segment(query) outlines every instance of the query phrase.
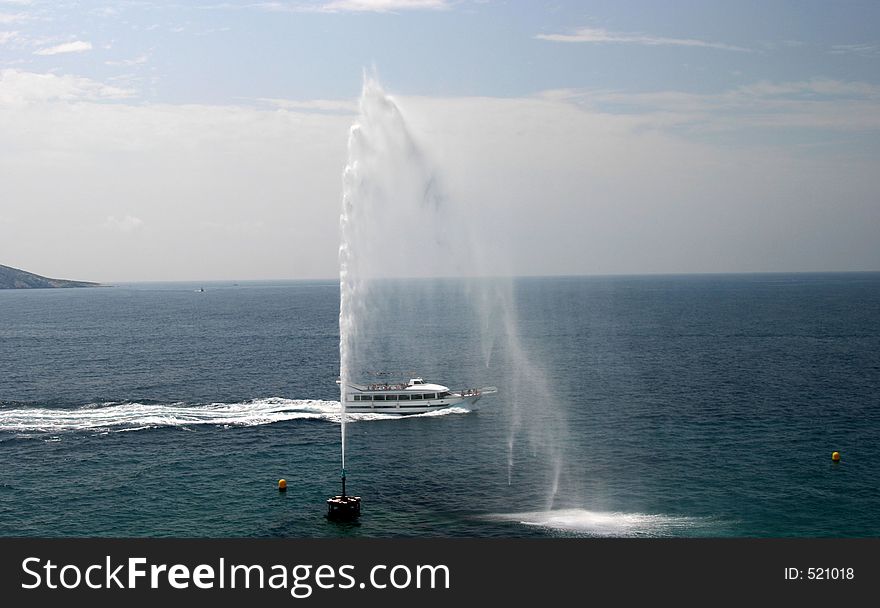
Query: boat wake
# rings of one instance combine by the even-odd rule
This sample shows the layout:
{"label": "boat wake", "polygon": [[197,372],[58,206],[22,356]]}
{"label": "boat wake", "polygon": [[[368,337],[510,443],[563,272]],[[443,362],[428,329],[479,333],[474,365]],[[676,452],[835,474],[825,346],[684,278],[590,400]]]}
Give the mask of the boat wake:
{"label": "boat wake", "polygon": [[707,518],[699,518],[653,514],[590,511],[578,508],[554,510],[490,515],[484,518],[495,521],[507,521],[529,526],[543,527],[551,530],[585,536],[602,537],[646,537],[695,536],[711,525]]}
{"label": "boat wake", "polygon": [[[127,432],[166,427],[176,427],[186,430],[198,425],[233,427],[257,426],[295,420],[321,420],[339,424],[343,418],[339,401],[315,400],[298,400],[279,398],[267,398],[236,403],[188,404],[184,403],[148,404],[133,402],[94,403],[74,408],[49,408],[33,406],[0,408],[0,431],[25,436],[32,434],[54,434],[74,432]],[[367,413],[346,415],[347,422],[361,422],[379,420],[396,420],[466,413],[470,410],[458,406],[444,410],[406,416]]]}

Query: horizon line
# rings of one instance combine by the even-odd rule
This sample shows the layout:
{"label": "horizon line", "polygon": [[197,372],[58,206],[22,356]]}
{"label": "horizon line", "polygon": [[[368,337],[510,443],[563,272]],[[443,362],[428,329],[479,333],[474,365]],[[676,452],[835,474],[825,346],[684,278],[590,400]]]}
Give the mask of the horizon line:
{"label": "horizon line", "polygon": [[[783,275],[849,274],[865,274],[880,273],[880,268],[869,270],[804,270],[790,271],[786,270],[750,271],[709,271],[687,272],[634,272],[612,273],[591,273],[577,274],[565,273],[506,275],[442,276],[421,276],[375,277],[366,280],[455,280],[555,278],[646,277],[709,276]],[[102,285],[152,283],[256,283],[283,282],[339,282],[339,277],[297,277],[215,279],[150,279],[128,280],[94,281]]]}

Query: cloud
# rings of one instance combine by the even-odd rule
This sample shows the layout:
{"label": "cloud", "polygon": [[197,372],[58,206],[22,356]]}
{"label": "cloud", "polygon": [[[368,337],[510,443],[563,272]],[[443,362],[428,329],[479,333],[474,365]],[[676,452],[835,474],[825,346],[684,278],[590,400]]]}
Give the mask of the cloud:
{"label": "cloud", "polygon": [[100,17],[114,17],[120,14],[122,10],[118,7],[112,6],[107,6],[98,8],[92,10],[92,14],[96,15]]}
{"label": "cloud", "polygon": [[19,33],[16,31],[0,31],[0,45],[5,44],[17,38]]}
{"label": "cloud", "polygon": [[41,74],[11,69],[2,69],[0,73],[0,104],[22,104],[36,102],[85,100],[91,101],[124,99],[134,96],[133,90],[107,85],[87,78],[70,75]]}
{"label": "cloud", "polygon": [[[815,124],[815,118],[830,116],[836,104],[875,103],[872,84],[817,80],[785,83],[761,82],[708,96],[674,91],[637,94],[615,91],[557,91],[545,98],[396,98],[412,132],[432,161],[450,205],[467,205],[476,226],[491,226],[484,238],[508,271],[517,274],[849,269],[877,269],[880,257],[876,242],[878,174],[876,149],[823,148],[823,155],[799,154],[799,148],[771,136],[756,145],[738,145],[746,139],[711,140],[679,136],[681,132],[649,126],[669,124],[700,128],[766,125],[768,134],[786,121]],[[100,103],[101,96],[72,103],[61,100],[0,107],[0,214],[16,218],[15,230],[5,229],[3,245],[20,252],[25,267],[47,267],[62,249],[70,276],[87,267],[94,280],[145,280],[324,277],[337,273],[341,173],[352,116],[295,109],[296,104],[216,106],[184,104]],[[64,83],[75,92],[100,90],[101,83],[77,78]],[[0,79],[0,99],[9,84]]]}
{"label": "cloud", "polygon": [[102,225],[103,228],[124,233],[131,233],[141,229],[144,224],[143,220],[137,217],[129,215],[127,215],[121,218],[118,218],[114,216],[108,216]]}
{"label": "cloud", "polygon": [[198,226],[200,231],[224,237],[256,237],[265,233],[267,226],[263,220],[246,219],[244,220],[232,220],[226,223],[217,221],[207,220],[200,222]]}
{"label": "cloud", "polygon": [[322,4],[323,9],[327,11],[374,12],[389,12],[401,10],[440,10],[449,8],[449,2],[445,0],[336,0]]}
{"label": "cloud", "polygon": [[862,82],[853,82],[825,79],[813,79],[802,81],[780,82],[761,81],[717,93],[693,93],[678,91],[633,92],[623,91],[579,91],[563,90],[546,92],[543,96],[550,99],[566,99],[582,106],[612,114],[626,116],[646,128],[675,129],[693,133],[741,131],[745,129],[816,129],[846,132],[875,131],[880,129],[880,86]]}
{"label": "cloud", "polygon": [[0,24],[7,24],[16,23],[28,20],[29,16],[27,13],[8,13],[0,12]]}
{"label": "cloud", "polygon": [[[351,116],[243,104],[234,106],[125,102],[105,104],[99,94],[101,83],[79,78],[67,83],[72,92],[94,94],[96,100],[43,100],[43,91],[30,103],[3,104],[11,84],[0,79],[0,214],[15,217],[18,230],[0,246],[23,251],[29,266],[39,267],[63,246],[70,272],[90,267],[89,276],[110,280],[324,277],[337,273],[338,223],[341,195],[341,173]],[[139,229],[126,216],[144,220]],[[43,85],[43,78],[19,77]],[[14,87],[16,99],[25,93]],[[131,238],[149,233],[150,239]]]}
{"label": "cloud", "polygon": [[135,57],[129,59],[117,60],[109,60],[105,61],[105,65],[114,66],[132,66],[146,64],[149,60],[151,56],[147,53],[143,53]]}
{"label": "cloud", "polygon": [[[715,139],[683,137],[676,131],[643,128],[654,116],[636,116],[555,100],[452,98],[413,101],[402,97],[399,104],[418,139],[431,145],[432,158],[439,158],[451,200],[465,199],[473,208],[475,226],[492,226],[486,245],[501,241],[500,258],[520,274],[544,274],[549,263],[573,273],[643,272],[769,269],[849,268],[857,258],[862,269],[876,268],[880,258],[875,229],[880,217],[876,148],[824,147],[818,154],[775,136],[777,131]],[[714,119],[723,120],[725,111],[718,109]],[[813,133],[825,145],[827,134]],[[667,108],[676,106],[670,91]]]}
{"label": "cloud", "polygon": [[37,55],[48,56],[69,53],[77,53],[91,50],[93,47],[91,42],[78,40],[73,42],[63,43],[55,46],[39,49],[33,53]]}
{"label": "cloud", "polygon": [[238,8],[249,8],[253,7],[268,11],[287,12],[320,12],[335,13],[348,12],[363,13],[367,12],[384,13],[412,10],[445,10],[451,8],[452,4],[451,0],[332,0],[327,2],[310,3],[294,2],[282,2],[276,1],[259,3],[242,7],[226,3],[204,8],[219,8],[223,9]]}
{"label": "cloud", "polygon": [[570,34],[539,34],[534,37],[538,39],[556,42],[581,43],[619,43],[652,46],[676,46],[709,48],[732,51],[745,52],[752,52],[748,48],[696,39],[687,39],[659,37],[635,33],[610,32],[604,29],[584,27]]}
{"label": "cloud", "polygon": [[356,101],[336,100],[310,100],[306,101],[281,99],[275,98],[259,98],[255,100],[276,108],[308,112],[351,114],[355,114],[358,109],[358,105]]}
{"label": "cloud", "polygon": [[831,46],[830,54],[842,55],[847,54],[863,56],[868,56],[870,57],[880,55],[880,44],[872,43],[863,43],[859,44],[837,45]]}

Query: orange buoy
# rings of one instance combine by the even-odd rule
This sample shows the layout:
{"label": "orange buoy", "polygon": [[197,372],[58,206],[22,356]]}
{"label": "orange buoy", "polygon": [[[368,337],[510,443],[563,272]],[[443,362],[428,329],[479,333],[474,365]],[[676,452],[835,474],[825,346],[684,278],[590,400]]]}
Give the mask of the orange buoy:
{"label": "orange buoy", "polygon": [[285,479],[280,479],[278,482],[278,490],[282,492],[286,491],[287,487],[287,483]]}
{"label": "orange buoy", "polygon": [[834,451],[831,457],[833,462],[835,462],[835,463],[840,461],[840,454],[838,451]]}

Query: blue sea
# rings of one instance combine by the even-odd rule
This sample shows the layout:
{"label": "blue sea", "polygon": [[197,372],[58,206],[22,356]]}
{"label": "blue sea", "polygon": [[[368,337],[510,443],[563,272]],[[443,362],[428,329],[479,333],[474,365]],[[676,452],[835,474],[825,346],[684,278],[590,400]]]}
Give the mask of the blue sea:
{"label": "blue sea", "polygon": [[[0,290],[0,536],[295,537],[371,536],[496,537],[548,536],[875,537],[880,535],[880,273],[790,274],[526,278],[511,281],[507,324],[493,324],[512,335],[491,334],[474,313],[473,289],[453,281],[397,283],[389,288],[387,334],[406,346],[395,349],[376,337],[377,365],[413,372],[454,389],[494,385],[500,390],[477,409],[408,417],[354,416],[346,423],[348,492],[362,496],[363,516],[353,525],[325,520],[325,499],[339,491],[340,454],[338,282],[139,283],[96,289]],[[275,489],[280,477],[289,482],[286,494]]]}

